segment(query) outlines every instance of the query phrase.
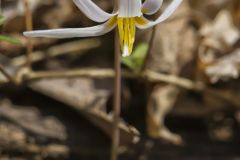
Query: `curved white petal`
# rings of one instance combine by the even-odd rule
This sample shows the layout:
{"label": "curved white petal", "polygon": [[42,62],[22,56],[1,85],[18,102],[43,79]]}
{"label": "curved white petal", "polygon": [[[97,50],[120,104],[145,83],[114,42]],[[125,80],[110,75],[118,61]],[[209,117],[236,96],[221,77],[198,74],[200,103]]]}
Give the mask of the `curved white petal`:
{"label": "curved white petal", "polygon": [[160,8],[162,6],[163,0],[145,0],[145,2],[144,2],[142,7],[142,11],[144,14],[151,15],[157,12]]}
{"label": "curved white petal", "polygon": [[80,10],[90,19],[96,22],[103,22],[107,20],[113,16],[117,14],[116,13],[114,14],[110,14],[104,11],[100,8],[94,3],[90,0],[73,0],[73,1]]}
{"label": "curved white petal", "polygon": [[141,12],[142,4],[141,0],[119,0],[119,12],[118,16],[123,18],[138,17],[142,15],[142,10]]}
{"label": "curved white petal", "polygon": [[162,22],[171,16],[174,12],[179,6],[183,0],[173,0],[170,4],[160,16],[154,21],[147,20],[147,19],[142,17],[141,23],[142,22],[144,21],[145,22],[141,24],[137,23],[137,27],[141,29],[145,29],[153,26]]}
{"label": "curved white petal", "polygon": [[73,28],[59,29],[41,30],[24,32],[23,34],[28,37],[40,37],[57,38],[65,38],[84,37],[88,37],[99,36],[107,33],[111,31],[116,25],[116,17],[115,17],[103,24],[91,27],[81,28]]}

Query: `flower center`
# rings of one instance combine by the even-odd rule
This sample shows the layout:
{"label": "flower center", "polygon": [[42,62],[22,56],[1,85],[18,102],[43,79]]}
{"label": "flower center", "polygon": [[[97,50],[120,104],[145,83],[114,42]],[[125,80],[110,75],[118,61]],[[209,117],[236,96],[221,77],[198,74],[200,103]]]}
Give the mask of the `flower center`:
{"label": "flower center", "polygon": [[118,27],[120,40],[120,44],[123,54],[123,56],[127,56],[131,55],[133,49],[133,45],[135,40],[135,35],[136,31],[135,24],[135,17],[127,18],[118,17]]}

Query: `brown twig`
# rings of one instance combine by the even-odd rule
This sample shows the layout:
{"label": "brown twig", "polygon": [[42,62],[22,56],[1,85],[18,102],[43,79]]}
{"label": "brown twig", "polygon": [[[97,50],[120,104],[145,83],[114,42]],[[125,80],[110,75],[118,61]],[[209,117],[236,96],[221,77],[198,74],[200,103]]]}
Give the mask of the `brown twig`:
{"label": "brown twig", "polygon": [[[47,78],[66,78],[83,77],[94,78],[99,79],[114,78],[115,74],[113,69],[105,69],[87,68],[83,68],[81,69],[70,70],[58,71],[39,71],[35,72],[31,71],[27,72],[24,76],[24,81],[29,81],[42,79]],[[201,88],[203,88],[201,84],[196,83],[188,79],[172,75],[168,75],[148,70],[138,74],[134,74],[131,72],[126,71],[122,71],[122,75],[124,78],[137,79],[144,79],[150,82],[162,82],[171,84],[187,89],[196,91],[197,90],[201,90]],[[8,81],[0,81],[0,84],[4,84]]]}
{"label": "brown twig", "polygon": [[114,89],[114,99],[113,103],[114,111],[113,123],[112,132],[112,143],[111,156],[111,160],[117,160],[118,158],[118,151],[120,140],[120,132],[118,127],[120,119],[121,97],[121,57],[119,43],[118,35],[118,31],[116,29],[115,34],[115,68]]}
{"label": "brown twig", "polygon": [[70,70],[60,71],[46,71],[30,72],[29,74],[25,75],[26,79],[24,80],[34,80],[46,78],[64,78],[85,77],[101,79],[109,78],[113,78],[114,76],[114,70],[112,69],[101,69],[89,68],[85,68],[83,69]]}
{"label": "brown twig", "polygon": [[[74,41],[61,44],[53,46],[48,49],[44,51],[38,51],[32,52],[31,57],[31,62],[34,63],[45,59],[63,55],[66,54],[72,54],[72,53],[80,55],[86,53],[82,51],[84,51],[96,48],[100,46],[101,45],[101,41],[99,39],[95,38],[93,39],[87,39]],[[19,56],[11,60],[12,64],[16,66],[23,66],[26,60],[25,54],[24,56]]]}
{"label": "brown twig", "polygon": [[204,90],[205,86],[203,84],[194,82],[191,80],[184,78],[179,77],[174,75],[169,75],[163,74],[156,72],[148,70],[144,71],[142,76],[146,77],[147,80],[151,82],[164,82],[166,83],[175,85],[185,89],[191,90],[198,91]]}
{"label": "brown twig", "polygon": [[[11,82],[15,83],[15,81],[13,77],[6,71],[4,67],[0,64],[0,71],[7,79],[6,83],[7,82]],[[0,80],[0,82],[1,82],[1,81]]]}
{"label": "brown twig", "polygon": [[[27,31],[31,31],[33,29],[32,18],[32,13],[29,5],[29,1],[28,0],[24,0],[25,13],[25,17],[26,27]],[[31,38],[27,38],[27,51],[26,58],[27,58],[26,62],[26,66],[30,69],[31,69],[32,53],[33,47],[32,43]]]}
{"label": "brown twig", "polygon": [[[148,70],[138,74],[134,74],[131,72],[126,71],[122,71],[122,75],[124,78],[137,79],[144,79],[145,81],[157,83],[166,83],[170,84],[175,85],[184,89],[191,90],[200,93],[204,94],[205,93],[215,96],[217,98],[222,99],[238,108],[240,107],[240,103],[236,97],[235,95],[226,95],[222,93],[217,90],[211,89],[204,85],[205,84],[195,82],[189,79],[172,75],[168,75]],[[25,77],[17,77],[19,78],[12,77],[12,80],[5,79],[7,80],[0,79],[0,85],[3,85],[7,83],[13,81],[17,81],[14,79],[18,79],[22,80],[17,83],[20,84],[23,82],[41,79],[48,78],[64,78],[85,77],[94,78],[98,79],[113,78],[115,77],[115,73],[113,69],[103,69],[87,68],[84,68],[75,70],[59,71],[41,71],[35,72],[27,70],[25,74],[20,74]]]}

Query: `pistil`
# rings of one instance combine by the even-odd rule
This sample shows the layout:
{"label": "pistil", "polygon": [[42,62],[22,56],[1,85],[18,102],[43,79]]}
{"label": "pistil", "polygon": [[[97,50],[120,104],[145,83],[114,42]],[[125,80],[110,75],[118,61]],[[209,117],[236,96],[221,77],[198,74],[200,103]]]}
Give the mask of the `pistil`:
{"label": "pistil", "polygon": [[123,18],[119,17],[117,21],[118,21],[118,27],[120,40],[120,44],[123,54],[124,57],[131,55],[133,49],[133,45],[135,40],[136,27],[135,29],[135,19],[134,17],[128,18]]}

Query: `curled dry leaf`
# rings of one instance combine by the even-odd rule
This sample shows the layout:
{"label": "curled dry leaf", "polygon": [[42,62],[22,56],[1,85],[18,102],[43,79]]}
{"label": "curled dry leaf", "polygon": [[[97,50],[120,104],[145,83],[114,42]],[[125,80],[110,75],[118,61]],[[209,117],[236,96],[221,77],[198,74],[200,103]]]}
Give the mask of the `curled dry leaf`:
{"label": "curled dry leaf", "polygon": [[223,52],[227,50],[231,47],[236,43],[240,36],[240,33],[236,26],[233,23],[232,17],[229,11],[223,10],[225,11],[222,11],[218,14],[213,23],[209,23],[203,26],[200,30],[200,36],[203,37],[203,40],[201,45],[204,47],[208,47],[212,49],[214,49],[223,53]]}
{"label": "curled dry leaf", "polygon": [[66,140],[67,136],[66,133],[65,128],[56,118],[50,117],[45,117],[40,114],[35,108],[27,107],[22,107],[14,106],[13,104],[4,102],[0,104],[1,105],[0,110],[0,117],[5,119],[19,126],[24,130],[29,133],[36,135],[36,137],[41,138],[45,137],[43,138],[55,139],[63,141]]}
{"label": "curled dry leaf", "polygon": [[[103,85],[101,82],[95,82],[94,80],[87,78],[80,78],[68,79],[62,78],[64,79],[49,79],[37,81],[30,84],[30,87],[34,90],[66,104],[70,106],[83,115],[101,129],[108,135],[111,136],[112,125],[113,121],[112,116],[106,113],[105,108],[108,98],[112,89],[111,81],[105,81]],[[121,140],[121,144],[125,145],[138,142],[139,138],[139,132],[133,127],[128,125],[122,120],[119,125]]]}
{"label": "curled dry leaf", "polygon": [[[211,82],[216,82],[220,79],[233,78],[238,78],[238,66],[237,66],[239,59],[238,50],[231,54],[223,56],[224,53],[229,53],[229,50],[232,50],[233,46],[236,44],[240,37],[240,32],[234,24],[232,16],[229,11],[223,9],[216,17],[213,23],[209,23],[203,26],[199,33],[202,38],[201,43],[199,47],[199,58],[204,67],[200,69],[202,69],[205,74],[209,77]],[[218,58],[222,56],[222,58]]]}
{"label": "curled dry leaf", "polygon": [[240,63],[240,49],[238,49],[229,55],[227,55],[219,59],[212,65],[208,66],[206,70],[206,74],[210,77],[211,82],[214,83],[220,80],[227,80],[231,78],[237,79],[239,77],[240,67],[239,69]]}

